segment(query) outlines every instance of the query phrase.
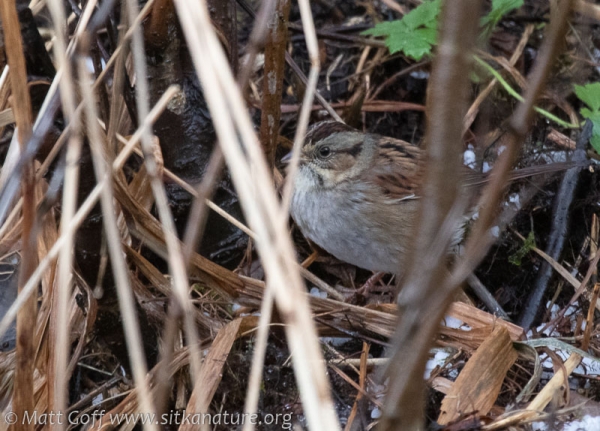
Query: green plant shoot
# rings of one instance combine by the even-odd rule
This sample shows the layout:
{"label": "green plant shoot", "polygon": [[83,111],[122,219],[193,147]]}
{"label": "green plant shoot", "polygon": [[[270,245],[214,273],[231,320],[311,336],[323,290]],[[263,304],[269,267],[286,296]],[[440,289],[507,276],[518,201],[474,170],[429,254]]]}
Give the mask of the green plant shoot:
{"label": "green plant shoot", "polygon": [[[401,52],[405,55],[417,61],[430,54],[437,41],[438,18],[441,8],[441,0],[424,0],[422,4],[418,6],[399,20],[380,23],[371,29],[364,31],[362,35],[384,36],[386,45],[391,53]],[[509,12],[522,6],[525,0],[493,0],[491,12],[481,19],[482,35],[487,38],[502,17]]]}
{"label": "green plant shoot", "polygon": [[580,100],[588,106],[581,108],[580,112],[583,117],[592,122],[593,126],[592,131],[591,143],[596,152],[600,153],[600,82],[590,83],[582,86],[578,85],[574,86],[575,93]]}

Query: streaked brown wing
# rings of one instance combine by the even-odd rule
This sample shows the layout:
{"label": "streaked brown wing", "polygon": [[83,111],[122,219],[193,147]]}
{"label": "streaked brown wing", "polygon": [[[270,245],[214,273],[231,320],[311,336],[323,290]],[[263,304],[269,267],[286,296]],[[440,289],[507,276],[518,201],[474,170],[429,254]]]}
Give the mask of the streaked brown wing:
{"label": "streaked brown wing", "polygon": [[366,172],[365,181],[371,182],[379,188],[386,197],[393,201],[415,197],[418,193],[422,179],[422,173],[420,168],[423,161],[423,153],[421,149],[413,145],[401,140],[385,137],[381,137],[381,144],[379,147],[379,157],[375,158],[376,162],[374,166]]}

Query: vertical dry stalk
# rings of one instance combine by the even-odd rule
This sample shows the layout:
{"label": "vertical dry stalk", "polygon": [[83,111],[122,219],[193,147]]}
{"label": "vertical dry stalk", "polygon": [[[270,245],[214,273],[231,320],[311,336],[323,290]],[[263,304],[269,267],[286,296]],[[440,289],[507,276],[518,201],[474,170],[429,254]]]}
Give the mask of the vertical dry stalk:
{"label": "vertical dry stalk", "polygon": [[[6,0],[0,2],[0,14],[2,21],[7,59],[10,70],[12,105],[18,132],[18,137],[22,152],[30,139],[32,132],[32,120],[31,103],[27,81],[27,73],[19,22],[15,2]],[[34,406],[33,374],[35,363],[34,333],[36,321],[36,298],[32,296],[26,302],[17,317],[17,331],[15,387],[19,389],[14,392],[13,403],[13,409],[19,419],[23,417],[25,412],[32,413]],[[34,178],[33,162],[30,162],[23,170],[21,187],[23,203],[22,210],[22,236],[21,263],[18,282],[18,289],[21,293],[26,282],[35,269],[37,257],[36,246],[36,238],[32,238],[32,228],[34,224],[35,211]],[[33,424],[22,424],[19,429],[33,429]]]}
{"label": "vertical dry stalk", "polygon": [[[125,62],[128,50],[125,50],[124,54],[117,56],[115,68],[113,74],[113,81],[111,91],[111,103],[107,130],[108,150],[113,158],[118,151],[117,134],[120,130],[120,123],[122,116],[122,111],[125,103],[123,92],[125,85],[125,75],[126,77]],[[121,46],[126,46],[124,43],[127,28],[122,25],[119,30],[119,38]],[[124,11],[126,6],[121,2],[121,10]],[[123,12],[122,17],[127,16]]]}
{"label": "vertical dry stalk", "polygon": [[[81,152],[81,138],[79,134],[79,119],[75,112],[76,102],[70,61],[67,55],[66,38],[67,31],[64,10],[64,3],[59,0],[50,0],[49,5],[55,29],[54,53],[58,71],[62,107],[65,118],[70,127],[70,131],[66,153],[66,165],[60,226],[62,231],[71,224],[76,209],[77,193],[79,182],[79,164]],[[58,277],[58,283],[53,300],[51,320],[51,332],[55,337],[55,342],[50,344],[50,352],[52,367],[50,375],[49,396],[49,403],[51,411],[62,412],[66,411],[68,400],[68,383],[67,366],[70,349],[69,310],[68,309],[72,283],[72,263],[75,232],[65,233],[65,245],[61,250],[59,258]],[[58,423],[55,427],[59,430],[64,429],[65,423]]]}
{"label": "vertical dry stalk", "polygon": [[[168,251],[168,258],[169,268],[173,281],[175,295],[184,313],[184,322],[190,350],[190,361],[193,377],[198,376],[200,367],[200,355],[198,343],[198,335],[191,302],[189,300],[189,287],[186,268],[180,244],[175,232],[175,228],[164,185],[158,175],[158,169],[154,154],[154,145],[151,130],[142,128],[141,139],[141,144],[144,155],[144,163],[151,182],[151,186],[155,199],[157,209],[163,228]],[[142,124],[149,113],[149,97],[146,62],[143,39],[142,30],[138,25],[132,28],[132,50],[136,75],[136,102],[138,117],[138,124]],[[127,0],[127,11],[129,20],[132,24],[139,18],[137,0]]]}
{"label": "vertical dry stalk", "polygon": [[[244,226],[240,226],[236,219],[230,217],[219,207],[208,199],[212,194],[224,165],[224,157],[220,147],[216,147],[213,151],[209,165],[202,181],[195,191],[190,191],[194,197],[194,201],[187,225],[185,236],[184,257],[186,265],[189,265],[192,251],[197,247],[207,219],[207,206],[223,216],[252,238],[253,234]],[[265,0],[261,5],[259,12],[256,16],[255,20],[246,50],[246,59],[239,73],[237,81],[242,93],[244,93],[253,70],[255,60],[261,46],[268,32],[268,22],[275,10],[276,0]],[[279,124],[281,97],[276,107],[278,115],[276,124]],[[273,151],[274,156],[277,142],[275,139]],[[280,73],[283,81],[283,66]],[[279,135],[275,134],[275,138]]]}
{"label": "vertical dry stalk", "polygon": [[287,38],[287,25],[291,4],[290,0],[278,0],[274,12],[266,23],[269,30],[264,53],[264,66],[263,87],[261,113],[260,140],[263,146],[268,164],[272,167],[275,161],[275,153],[278,141],[281,110],[282,91],[285,67],[285,57]]}
{"label": "vertical dry stalk", "polygon": [[320,68],[318,44],[310,7],[308,0],[299,1],[300,10],[306,43],[311,63],[311,67],[299,117],[295,133],[293,150],[287,177],[283,192],[282,203],[284,221],[287,221],[289,214],[289,209],[293,192],[293,182],[298,170],[301,148],[306,132],[313,101],[315,96]]}
{"label": "vertical dry stalk", "polygon": [[248,13],[255,18],[255,23],[253,26],[246,49],[246,56],[238,77],[238,81],[242,94],[245,94],[249,79],[253,71],[255,59],[268,33],[268,28],[267,23],[274,11],[277,0],[264,0],[261,4],[258,14],[254,15],[253,11],[249,9]]}
{"label": "vertical dry stalk", "polygon": [[[21,310],[28,299],[33,293],[45,272],[64,246],[68,235],[73,235],[87,216],[94,206],[99,198],[101,192],[109,180],[109,176],[107,174],[88,195],[72,218],[71,223],[66,227],[52,247],[47,253],[45,258],[39,263],[16,299],[0,321],[0,338],[2,338],[19,311]],[[125,145],[112,165],[113,172],[117,172],[121,168],[123,163],[131,154],[138,143],[142,134],[141,130],[146,129],[151,130],[153,123],[160,115],[170,100],[177,91],[177,87],[172,86],[161,97],[150,113]]]}
{"label": "vertical dry stalk", "polygon": [[189,266],[190,260],[198,246],[201,235],[204,231],[208,217],[208,209],[206,202],[212,195],[222,175],[224,158],[220,147],[216,146],[213,151],[202,180],[196,189],[196,193],[188,219],[184,239],[184,248],[183,253],[186,266]]}
{"label": "vertical dry stalk", "polygon": [[[286,323],[286,333],[294,358],[294,367],[308,421],[312,429],[335,430],[339,428],[331,400],[329,386],[325,376],[325,370],[306,296],[295,262],[292,244],[271,181],[271,176],[246,110],[222,49],[211,25],[205,1],[199,3],[189,0],[176,0],[176,7],[196,69],[203,85],[204,93],[209,106],[218,136],[248,221],[257,238],[257,246],[270,288],[274,289],[276,300],[282,317]],[[196,406],[199,411],[208,406]],[[304,8],[308,9],[308,3],[304,2]]]}
{"label": "vertical dry stalk", "polygon": [[[151,395],[146,377],[147,373],[147,367],[144,355],[134,299],[120,236],[114,205],[114,200],[111,181],[102,189],[101,202],[104,226],[109,247],[108,247],[123,321],[126,339],[141,411],[148,413],[155,412]],[[82,95],[86,110],[88,136],[90,144],[96,177],[99,183],[109,174],[110,168],[99,127],[96,102],[86,64],[87,58],[83,53],[87,53],[89,45],[85,37],[82,37],[82,52],[78,57],[78,70]],[[158,428],[155,423],[143,423],[145,430],[157,430]]]}
{"label": "vertical dry stalk", "polygon": [[[257,336],[252,360],[252,364],[248,384],[248,388],[244,408],[244,413],[248,415],[252,415],[256,413],[258,406],[261,381],[268,338],[269,329],[269,325],[271,321],[273,302],[274,298],[273,289],[267,288],[264,292],[261,305],[260,313],[260,317],[257,328]],[[244,424],[243,431],[253,431],[254,425],[250,420]]]}
{"label": "vertical dry stalk", "polygon": [[445,257],[450,241],[464,210],[464,199],[458,199],[461,187],[459,154],[462,146],[462,120],[468,106],[471,53],[476,38],[480,4],[471,0],[447,0],[443,6],[441,24],[440,41],[434,61],[428,90],[427,111],[427,132],[425,138],[427,161],[423,191],[424,198],[420,206],[414,248],[407,266],[407,273],[399,299],[400,317],[392,348],[393,356],[386,374],[391,378],[382,420],[378,429],[385,430],[418,430],[423,428],[424,398],[425,385],[423,377],[427,354],[445,307],[451,297],[435,292],[446,276]]}

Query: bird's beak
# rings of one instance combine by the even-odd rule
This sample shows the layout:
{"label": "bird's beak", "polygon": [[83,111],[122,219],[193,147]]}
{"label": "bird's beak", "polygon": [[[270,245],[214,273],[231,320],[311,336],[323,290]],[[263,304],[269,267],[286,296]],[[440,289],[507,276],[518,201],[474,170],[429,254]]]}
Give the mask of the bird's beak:
{"label": "bird's beak", "polygon": [[291,161],[292,155],[292,151],[291,151],[285,155],[281,160],[281,162],[287,164]]}

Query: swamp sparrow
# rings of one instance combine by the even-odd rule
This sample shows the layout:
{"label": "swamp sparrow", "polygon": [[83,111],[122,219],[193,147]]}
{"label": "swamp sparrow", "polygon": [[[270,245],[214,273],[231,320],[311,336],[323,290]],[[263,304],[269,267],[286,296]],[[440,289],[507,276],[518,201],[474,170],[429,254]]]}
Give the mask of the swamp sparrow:
{"label": "swamp sparrow", "polygon": [[[395,273],[409,246],[418,206],[418,194],[422,180],[421,166],[424,161],[424,152],[418,147],[401,140],[360,132],[342,123],[328,121],[315,124],[308,132],[301,152],[291,205],[291,215],[305,236],[338,259],[368,270]],[[541,173],[567,169],[566,164],[556,163],[515,171],[514,179]],[[465,191],[474,195],[478,185],[485,182],[485,175],[465,168]],[[282,161],[287,162],[291,158],[289,153]]]}

